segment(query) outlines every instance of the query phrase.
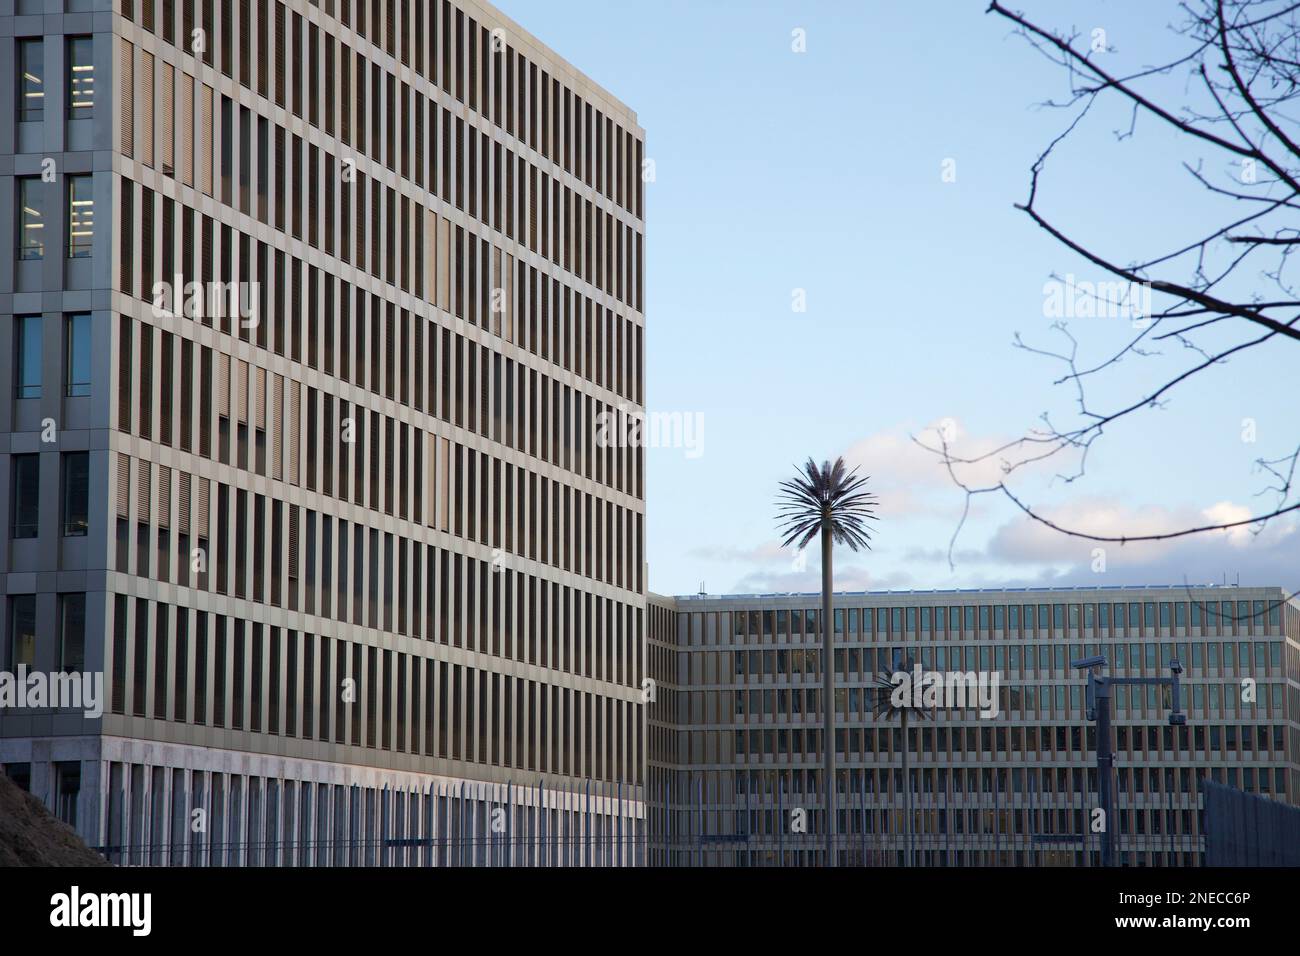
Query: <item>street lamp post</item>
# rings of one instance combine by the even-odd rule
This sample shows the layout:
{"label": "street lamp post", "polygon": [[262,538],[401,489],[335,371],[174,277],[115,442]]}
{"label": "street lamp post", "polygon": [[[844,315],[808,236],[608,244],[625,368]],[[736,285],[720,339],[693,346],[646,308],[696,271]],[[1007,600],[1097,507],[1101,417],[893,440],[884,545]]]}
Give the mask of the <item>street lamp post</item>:
{"label": "street lamp post", "polygon": [[1108,665],[1105,657],[1099,655],[1071,661],[1072,667],[1089,671],[1086,696],[1087,718],[1097,723],[1097,751],[1098,792],[1103,814],[1103,828],[1101,832],[1101,863],[1103,867],[1113,866],[1112,814],[1113,808],[1112,783],[1113,753],[1111,727],[1112,685],[1141,685],[1170,686],[1172,690],[1171,711],[1168,719],[1171,726],[1186,726],[1186,716],[1181,709],[1180,675],[1184,669],[1176,658],[1169,662],[1171,677],[1114,677],[1103,675],[1100,670]]}

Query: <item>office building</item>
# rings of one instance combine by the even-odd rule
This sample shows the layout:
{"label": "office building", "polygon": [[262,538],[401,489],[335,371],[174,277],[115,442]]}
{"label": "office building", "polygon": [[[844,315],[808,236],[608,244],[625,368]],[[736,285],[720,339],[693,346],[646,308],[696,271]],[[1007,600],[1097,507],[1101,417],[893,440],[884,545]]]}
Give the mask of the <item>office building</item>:
{"label": "office building", "polygon": [[[1122,865],[1198,865],[1206,846],[1200,778],[1300,806],[1300,603],[1277,587],[1149,587],[839,593],[834,596],[838,850],[841,865],[1098,865],[1096,725],[1088,719],[1084,673],[1069,663],[1102,654],[1112,677],[1168,677],[1170,660],[1179,660],[1183,726],[1170,726],[1171,687],[1132,685],[1114,686],[1114,861]],[[648,674],[656,684],[648,737],[649,860],[654,865],[729,866],[817,865],[825,861],[819,594],[649,597]],[[928,706],[910,712],[905,740],[901,713],[878,712],[881,674],[891,676],[909,659],[930,673],[997,674],[995,715],[977,707]]]}
{"label": "office building", "polygon": [[13,345],[0,370],[0,496],[12,503],[2,521],[0,670],[104,676],[104,709],[17,707],[0,710],[0,763],[116,862],[199,865],[414,863],[632,864],[643,841],[644,470],[641,448],[595,445],[593,424],[604,411],[644,404],[644,134],[632,112],[488,4],[470,0],[3,0],[0,4],[0,191],[0,340]]}

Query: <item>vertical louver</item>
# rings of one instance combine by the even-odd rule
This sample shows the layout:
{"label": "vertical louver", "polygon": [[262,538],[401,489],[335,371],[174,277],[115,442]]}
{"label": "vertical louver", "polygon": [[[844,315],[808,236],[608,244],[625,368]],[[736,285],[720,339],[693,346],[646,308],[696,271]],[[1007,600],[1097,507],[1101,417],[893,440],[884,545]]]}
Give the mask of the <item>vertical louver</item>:
{"label": "vertical louver", "polygon": [[127,157],[134,157],[134,46],[123,39],[120,48],[120,61],[121,91],[119,103],[120,113],[119,119],[121,147],[122,154]]}
{"label": "vertical louver", "polygon": [[118,453],[117,458],[117,488],[116,503],[117,515],[124,518],[129,515],[130,461],[126,454]]}

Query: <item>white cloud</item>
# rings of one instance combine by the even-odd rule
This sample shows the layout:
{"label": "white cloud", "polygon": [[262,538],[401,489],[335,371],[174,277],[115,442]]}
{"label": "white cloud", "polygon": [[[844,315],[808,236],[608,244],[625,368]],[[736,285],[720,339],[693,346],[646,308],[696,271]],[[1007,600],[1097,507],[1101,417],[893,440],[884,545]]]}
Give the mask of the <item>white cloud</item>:
{"label": "white cloud", "polygon": [[[1025,517],[1018,517],[997,528],[985,547],[989,559],[1008,568],[1008,583],[1119,584],[1234,582],[1239,575],[1243,583],[1300,588],[1300,523],[1277,518],[1257,532],[1249,526],[1151,542],[1097,542],[1066,535]],[[1103,498],[1086,498],[1043,512],[1043,516],[1064,528],[1104,536],[1137,536],[1166,533],[1189,527],[1248,519],[1252,512],[1246,506],[1224,501],[1205,508],[1151,506],[1136,508]]]}
{"label": "white cloud", "polygon": [[795,553],[795,548],[782,548],[779,539],[774,539],[749,548],[735,547],[703,546],[690,549],[686,553],[689,557],[706,560],[758,564],[767,564],[792,560]]}
{"label": "white cloud", "polygon": [[[1102,537],[1141,537],[1164,534],[1186,528],[1241,521],[1250,517],[1249,508],[1223,501],[1202,510],[1187,506],[1172,508],[1156,505],[1133,507],[1105,497],[1077,497],[1062,506],[1034,510],[1043,518],[1064,529]],[[1009,563],[1055,563],[1076,561],[1091,557],[1094,548],[1105,548],[1108,553],[1123,551],[1130,559],[1150,560],[1182,549],[1184,539],[1177,538],[1158,541],[1099,542],[1066,534],[1025,516],[1018,516],[1004,524],[992,535],[986,548],[991,558]],[[1214,541],[1217,548],[1248,548],[1256,538],[1247,525],[1233,529],[1205,533],[1205,537]],[[1283,525],[1275,523],[1274,532]]]}
{"label": "white cloud", "polygon": [[[924,438],[926,430],[898,424],[854,443],[843,453],[846,460],[871,478],[871,489],[881,498],[878,547],[867,555],[836,548],[835,590],[848,591],[912,588],[1208,583],[1228,580],[1300,590],[1300,522],[1276,519],[1257,535],[1250,525],[1159,542],[1097,542],[1063,534],[1022,515],[997,494],[976,496],[952,557],[956,567],[949,569],[949,538],[958,526],[964,498],[934,454],[912,442],[909,432]],[[1073,495],[1057,506],[1046,506],[1039,497],[1030,499],[1040,514],[1064,528],[1102,536],[1145,536],[1189,527],[1242,521],[1253,513],[1248,506],[1225,500],[1205,506],[1171,503],[1140,505],[1119,497]],[[727,593],[817,592],[820,588],[820,548],[812,544],[801,562],[794,548],[783,548],[775,536],[749,546],[701,546],[688,551],[689,556],[723,568],[717,582],[728,586]],[[959,422],[950,419],[947,433],[956,454],[979,455],[1001,445],[1002,439],[969,437]],[[975,484],[996,482],[1001,475],[997,461],[979,466],[985,473],[964,475]],[[1047,496],[1049,468],[1037,466],[1027,478]],[[1096,571],[1099,549],[1104,549],[1104,571]]]}
{"label": "white cloud", "polygon": [[[842,454],[847,464],[859,467],[862,474],[871,476],[871,488],[880,498],[881,517],[924,516],[955,520],[961,513],[964,494],[953,480],[936,449],[942,448],[941,438],[946,438],[949,454],[954,457],[972,459],[988,455],[1011,440],[1004,437],[971,435],[958,418],[945,418],[917,427],[909,423],[900,423],[855,442]],[[1002,456],[995,456],[970,464],[953,465],[956,477],[972,488],[995,485],[1003,476]],[[1026,474],[1040,466],[1024,469]]]}
{"label": "white cloud", "polygon": [[[810,560],[808,567],[802,571],[795,571],[788,568],[781,570],[753,570],[741,576],[727,593],[796,593],[821,592],[821,574],[819,561]],[[887,590],[912,586],[911,575],[905,572],[896,572],[884,575],[876,574],[864,566],[837,562],[834,569],[834,589],[838,591]]]}

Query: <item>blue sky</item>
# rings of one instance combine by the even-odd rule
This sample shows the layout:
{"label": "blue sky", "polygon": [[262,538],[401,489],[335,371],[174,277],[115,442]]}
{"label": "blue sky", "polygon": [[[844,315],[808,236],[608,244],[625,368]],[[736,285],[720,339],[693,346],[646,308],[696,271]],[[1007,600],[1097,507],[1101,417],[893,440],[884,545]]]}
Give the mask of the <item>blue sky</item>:
{"label": "blue sky", "polygon": [[[1036,104],[1066,92],[1065,77],[977,2],[910,3],[700,0],[632,4],[605,0],[497,0],[499,8],[637,111],[657,173],[647,190],[647,365],[649,410],[702,416],[702,454],[648,449],[648,583],[659,593],[814,590],[819,580],[815,554],[803,565],[777,547],[773,502],[778,482],[807,457],[847,456],[869,474],[881,501],[876,547],[869,555],[837,550],[837,588],[929,588],[1062,583],[1094,585],[1228,581],[1300,587],[1300,536],[1294,522],[1169,544],[1107,548],[1101,571],[1092,544],[1060,537],[1017,517],[1010,505],[981,497],[948,558],[964,497],[909,439],[944,420],[954,423],[963,449],[984,448],[1019,435],[1045,411],[1065,416],[1073,406],[1054,363],[1012,347],[1016,332],[1033,344],[1060,347],[1044,311],[1044,285],[1054,274],[1101,282],[1105,276],[1055,243],[1012,206],[1026,196],[1029,165],[1069,117]],[[1255,512],[1268,499],[1253,497],[1266,483],[1251,462],[1289,454],[1296,444],[1295,348],[1279,347],[1213,370],[1168,404],[1109,432],[1096,448],[1086,478],[1068,485],[1030,473],[1017,490],[1054,517],[1091,530],[1152,532]],[[1114,108],[1095,109],[1047,169],[1042,209],[1122,262],[1172,246],[1224,211],[1189,183],[1181,162],[1203,160],[1212,175],[1232,175],[1223,156],[1191,149],[1147,121],[1130,140],[1116,141],[1129,116]],[[1181,18],[1174,3],[1023,3],[1031,18],[1085,34],[1102,27],[1117,70],[1183,49],[1167,27]],[[1145,362],[1127,363],[1093,393],[1099,405],[1117,402],[1188,359],[1172,349]],[[1069,325],[1084,355],[1100,355],[1131,331],[1123,319],[1079,319]],[[795,29],[806,31],[806,53],[790,49]],[[791,308],[795,289],[805,290],[807,311]],[[945,160],[955,163],[955,182],[942,177]],[[1162,88],[1181,92],[1182,74]],[[1256,440],[1242,439],[1249,418]]]}

